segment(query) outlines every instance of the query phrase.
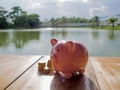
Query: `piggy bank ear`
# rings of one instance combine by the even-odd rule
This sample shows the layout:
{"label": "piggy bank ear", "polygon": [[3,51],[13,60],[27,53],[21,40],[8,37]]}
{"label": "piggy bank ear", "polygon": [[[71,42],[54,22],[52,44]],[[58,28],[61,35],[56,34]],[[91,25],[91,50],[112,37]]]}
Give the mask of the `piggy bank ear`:
{"label": "piggy bank ear", "polygon": [[67,41],[66,43],[65,41],[65,45],[69,50],[69,52],[74,52],[75,50],[75,44],[71,41]]}
{"label": "piggy bank ear", "polygon": [[59,40],[53,39],[51,39],[51,45],[54,46],[58,41]]}

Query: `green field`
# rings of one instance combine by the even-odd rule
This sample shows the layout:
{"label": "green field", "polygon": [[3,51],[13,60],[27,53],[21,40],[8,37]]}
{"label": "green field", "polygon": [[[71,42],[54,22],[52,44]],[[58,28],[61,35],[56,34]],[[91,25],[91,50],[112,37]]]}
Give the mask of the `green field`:
{"label": "green field", "polygon": [[111,30],[120,30],[120,26],[116,26],[113,28],[110,26],[103,26],[105,27],[101,27],[104,29]]}

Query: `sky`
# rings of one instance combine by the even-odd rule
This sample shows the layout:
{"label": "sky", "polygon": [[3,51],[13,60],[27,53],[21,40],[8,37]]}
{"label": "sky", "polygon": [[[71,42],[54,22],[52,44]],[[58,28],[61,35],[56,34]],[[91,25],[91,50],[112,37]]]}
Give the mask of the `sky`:
{"label": "sky", "polygon": [[1,5],[4,9],[8,10],[12,10],[10,9],[15,6],[19,6],[23,9],[22,10],[26,11],[30,14],[32,13],[39,14],[41,20],[49,20],[51,18],[56,18],[64,16],[69,17],[75,17],[88,18],[92,18],[94,16],[98,16],[103,17],[110,16],[118,14],[120,14],[120,0],[0,0],[0,7]]}

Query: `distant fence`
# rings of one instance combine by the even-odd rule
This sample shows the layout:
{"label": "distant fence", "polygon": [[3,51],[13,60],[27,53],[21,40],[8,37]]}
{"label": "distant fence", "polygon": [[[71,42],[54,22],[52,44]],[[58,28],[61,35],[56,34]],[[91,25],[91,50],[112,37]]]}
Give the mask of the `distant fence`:
{"label": "distant fence", "polygon": [[53,27],[51,26],[56,27],[79,27],[82,26],[80,27],[85,26],[90,26],[90,24],[88,23],[67,23],[54,25],[46,23],[43,23],[39,26],[44,27]]}

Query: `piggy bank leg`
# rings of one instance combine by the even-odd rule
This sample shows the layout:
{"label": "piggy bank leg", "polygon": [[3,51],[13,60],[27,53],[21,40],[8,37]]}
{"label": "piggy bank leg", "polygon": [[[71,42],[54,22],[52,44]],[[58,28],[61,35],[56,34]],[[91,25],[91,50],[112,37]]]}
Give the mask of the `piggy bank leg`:
{"label": "piggy bank leg", "polygon": [[65,74],[61,75],[67,79],[71,78],[72,76],[72,74],[68,73],[63,73]]}
{"label": "piggy bank leg", "polygon": [[60,71],[55,69],[55,73],[60,73],[58,72]]}
{"label": "piggy bank leg", "polygon": [[79,74],[83,74],[85,71],[85,69],[79,69]]}

